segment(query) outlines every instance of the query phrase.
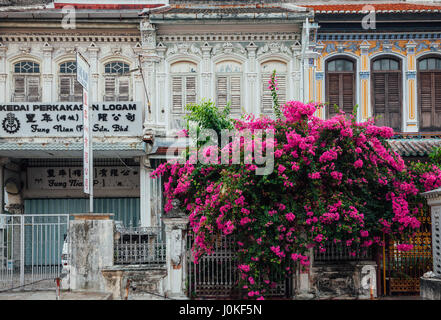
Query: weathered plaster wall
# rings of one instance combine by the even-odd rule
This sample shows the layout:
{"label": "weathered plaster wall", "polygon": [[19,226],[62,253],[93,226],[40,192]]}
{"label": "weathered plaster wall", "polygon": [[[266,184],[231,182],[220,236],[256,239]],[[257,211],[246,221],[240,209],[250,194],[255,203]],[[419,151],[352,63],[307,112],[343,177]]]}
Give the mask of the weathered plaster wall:
{"label": "weathered plaster wall", "polygon": [[104,278],[100,270],[113,265],[113,242],[114,224],[113,220],[82,220],[71,220],[69,227],[69,241],[71,248],[70,290],[86,290],[100,292],[105,292],[106,288]]}

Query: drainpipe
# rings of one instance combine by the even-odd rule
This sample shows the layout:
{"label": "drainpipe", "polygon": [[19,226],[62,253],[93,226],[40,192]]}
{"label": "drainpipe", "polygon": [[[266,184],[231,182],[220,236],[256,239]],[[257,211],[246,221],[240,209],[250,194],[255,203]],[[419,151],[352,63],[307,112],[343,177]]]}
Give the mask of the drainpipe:
{"label": "drainpipe", "polygon": [[3,214],[4,212],[4,166],[2,162],[0,162],[0,214]]}
{"label": "drainpipe", "polygon": [[4,195],[5,190],[4,189],[4,179],[5,169],[4,167],[7,162],[8,164],[8,159],[6,158],[0,158],[0,214],[3,214],[4,212],[4,206],[5,202]]}
{"label": "drainpipe", "polygon": [[304,42],[302,42],[301,59],[301,73],[300,90],[303,96],[303,102],[307,102],[305,99],[305,93],[304,89],[305,85],[304,83],[305,79],[305,71],[304,73],[305,65],[305,59],[304,57],[306,48],[309,42],[309,22],[307,17],[306,19],[303,30],[304,30]]}

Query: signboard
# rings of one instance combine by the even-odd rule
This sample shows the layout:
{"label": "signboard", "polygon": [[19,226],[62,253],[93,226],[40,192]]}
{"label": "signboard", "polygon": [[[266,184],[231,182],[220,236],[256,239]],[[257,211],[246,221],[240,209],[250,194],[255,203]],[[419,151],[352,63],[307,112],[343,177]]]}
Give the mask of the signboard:
{"label": "signboard", "polygon": [[[79,167],[27,167],[28,188],[31,190],[67,190],[76,189],[80,190],[83,186],[83,168]],[[113,190],[122,189],[135,189],[139,188],[139,169],[119,166],[112,166],[100,167],[93,167],[94,188],[113,189]]]}
{"label": "signboard", "polygon": [[89,86],[89,65],[85,59],[83,58],[81,54],[77,53],[77,65],[77,81],[81,84],[84,89],[88,90]]}
{"label": "signboard", "polygon": [[[0,104],[0,137],[4,138],[25,137],[81,137],[83,134],[83,106],[81,103],[67,102],[56,102],[54,103],[16,103]],[[106,102],[102,103],[92,103],[92,120],[91,129],[94,136],[109,137],[129,136],[131,137],[142,136],[142,129],[143,125],[142,116],[142,103],[138,102]]]}
{"label": "signboard", "polygon": [[83,160],[84,182],[84,192],[90,195],[92,186],[90,180],[91,178],[89,173],[93,168],[93,153],[92,144],[91,139],[92,141],[92,135],[90,131],[90,126],[91,122],[90,118],[91,116],[89,113],[90,110],[88,100],[88,90],[85,88],[83,88]]}
{"label": "signboard", "polygon": [[90,66],[81,54],[77,52],[77,81],[82,85],[83,89],[83,111],[82,109],[83,117],[83,173],[84,193],[90,194],[90,203],[91,213],[93,210],[93,205],[92,201],[93,197],[93,191],[90,190],[94,188],[90,181],[90,177],[89,173],[93,168],[93,159],[92,138],[92,134],[90,130],[91,120],[89,101],[89,82]]}

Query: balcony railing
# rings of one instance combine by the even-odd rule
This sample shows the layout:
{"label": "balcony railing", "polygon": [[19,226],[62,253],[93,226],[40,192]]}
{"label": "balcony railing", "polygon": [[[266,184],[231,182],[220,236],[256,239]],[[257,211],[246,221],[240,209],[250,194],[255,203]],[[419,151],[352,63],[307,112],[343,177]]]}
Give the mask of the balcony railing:
{"label": "balcony railing", "polygon": [[120,223],[116,223],[116,230],[114,248],[114,265],[164,265],[166,262],[166,247],[165,238],[160,227],[125,227]]}

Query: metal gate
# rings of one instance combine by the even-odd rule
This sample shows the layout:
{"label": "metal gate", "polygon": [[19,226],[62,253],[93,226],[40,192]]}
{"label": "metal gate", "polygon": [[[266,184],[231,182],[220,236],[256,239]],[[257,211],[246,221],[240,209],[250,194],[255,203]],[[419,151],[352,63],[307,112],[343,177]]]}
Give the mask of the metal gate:
{"label": "metal gate", "polygon": [[24,215],[14,214],[2,214],[0,217],[0,290],[6,290],[16,288],[27,290],[44,289],[55,288],[56,285],[54,279],[60,276],[62,269],[61,257],[65,238],[68,230],[69,214],[28,214]]}
{"label": "metal gate", "polygon": [[[215,244],[211,255],[204,255],[199,258],[199,263],[195,265],[192,255],[191,249],[193,241],[193,237],[189,234],[187,238],[188,271],[187,276],[188,287],[187,289],[189,298],[215,298],[219,299],[232,298],[238,299],[243,297],[245,291],[238,289],[239,273],[235,259],[235,254],[238,250],[236,242],[233,237],[221,237]],[[269,290],[267,297],[274,298],[288,298],[293,296],[293,280],[292,276],[286,277],[284,273],[277,276],[277,285]]]}
{"label": "metal gate", "polygon": [[386,277],[388,290],[389,294],[419,294],[420,288],[420,279],[423,274],[431,270],[433,265],[432,260],[432,238],[430,213],[428,214],[421,210],[417,218],[421,223],[419,230],[412,239],[404,241],[413,245],[412,250],[404,252],[398,250],[399,241],[389,241],[386,251],[387,260],[386,265]]}

